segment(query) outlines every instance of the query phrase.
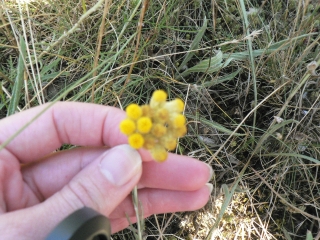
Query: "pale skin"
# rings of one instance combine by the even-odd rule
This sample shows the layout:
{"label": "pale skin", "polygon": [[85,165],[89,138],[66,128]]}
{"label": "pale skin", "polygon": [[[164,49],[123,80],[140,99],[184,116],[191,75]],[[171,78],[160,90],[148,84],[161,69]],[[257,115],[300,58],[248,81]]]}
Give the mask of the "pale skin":
{"label": "pale skin", "polygon": [[[128,227],[126,213],[130,216],[132,222],[136,221],[130,193],[137,184],[139,191],[139,198],[142,204],[145,217],[159,213],[196,210],[204,206],[208,201],[210,194],[210,188],[206,184],[212,173],[208,165],[195,159],[170,153],[167,161],[163,163],[154,162],[146,150],[139,150],[142,162],[133,176],[129,177],[123,185],[119,186],[113,184],[103,177],[99,168],[102,160],[112,156],[129,157],[118,151],[127,141],[127,137],[120,133],[118,125],[121,120],[125,118],[125,112],[116,108],[84,103],[67,102],[55,104],[46,111],[0,151],[0,225],[1,239],[44,239],[55,226],[68,215],[74,211],[85,206],[92,208],[109,217],[113,233]],[[47,105],[43,105],[14,115],[0,121],[0,143],[4,142],[39,113]],[[55,151],[64,144],[70,144],[80,146],[71,150]],[[126,177],[126,168],[122,172]]]}

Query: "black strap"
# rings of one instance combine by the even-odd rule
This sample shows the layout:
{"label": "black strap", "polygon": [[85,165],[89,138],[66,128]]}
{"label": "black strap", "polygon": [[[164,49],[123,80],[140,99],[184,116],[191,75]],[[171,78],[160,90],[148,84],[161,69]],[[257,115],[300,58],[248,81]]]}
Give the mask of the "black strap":
{"label": "black strap", "polygon": [[56,228],[49,234],[46,240],[110,240],[111,229],[109,220],[104,216],[90,208],[85,207],[76,211],[71,214],[58,224]]}

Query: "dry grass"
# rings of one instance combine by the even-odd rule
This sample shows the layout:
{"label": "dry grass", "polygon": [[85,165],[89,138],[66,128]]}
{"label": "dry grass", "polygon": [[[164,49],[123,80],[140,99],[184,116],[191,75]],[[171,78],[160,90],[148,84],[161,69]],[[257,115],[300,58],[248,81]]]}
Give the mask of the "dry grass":
{"label": "dry grass", "polygon": [[[1,97],[0,112],[3,117],[49,101],[79,101],[124,107],[131,102],[143,103],[148,100],[154,89],[165,89],[171,98],[178,96],[186,101],[186,115],[188,119],[188,135],[180,141],[177,152],[195,157],[212,165],[215,170],[215,175],[212,181],[216,188],[210,201],[205,208],[197,212],[154,216],[146,220],[145,236],[151,239],[306,239],[308,230],[316,240],[320,238],[319,196],[320,132],[319,69],[307,70],[307,64],[313,61],[320,62],[320,6],[318,0],[260,1],[256,0],[178,1],[103,0],[99,1],[38,0],[25,4],[2,0],[0,24],[0,61]],[[115,235],[113,239],[132,239],[132,234],[129,230]],[[25,52],[25,60],[19,64],[19,57]]]}

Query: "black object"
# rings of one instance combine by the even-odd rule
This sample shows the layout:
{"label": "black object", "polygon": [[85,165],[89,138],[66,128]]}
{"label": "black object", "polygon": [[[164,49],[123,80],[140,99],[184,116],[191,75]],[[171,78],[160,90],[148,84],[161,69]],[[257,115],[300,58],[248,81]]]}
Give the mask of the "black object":
{"label": "black object", "polygon": [[54,230],[50,233],[46,240],[110,240],[111,229],[109,220],[104,216],[90,208],[85,207],[76,211],[71,214],[58,224]]}

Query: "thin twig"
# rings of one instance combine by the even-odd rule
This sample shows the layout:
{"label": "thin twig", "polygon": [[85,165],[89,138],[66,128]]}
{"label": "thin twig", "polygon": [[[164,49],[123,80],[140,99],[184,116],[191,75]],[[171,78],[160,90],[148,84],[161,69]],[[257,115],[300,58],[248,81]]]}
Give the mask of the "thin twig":
{"label": "thin twig", "polygon": [[131,74],[133,70],[133,68],[135,64],[138,60],[137,54],[139,46],[141,35],[142,28],[143,24],[143,20],[147,9],[148,8],[149,0],[145,0],[142,5],[140,16],[137,28],[137,36],[135,49],[132,63],[131,63],[130,67],[126,80],[122,89],[119,95],[119,99],[120,98],[125,88],[125,87],[130,81]]}
{"label": "thin twig", "polygon": [[[104,37],[105,25],[105,21],[107,14],[108,14],[111,3],[111,0],[105,0],[105,2],[103,14],[99,30],[99,32],[97,40],[97,47],[96,51],[93,65],[93,69],[98,69],[97,68],[100,54],[102,39],[103,35]],[[95,91],[95,82],[94,82],[92,87],[91,102],[94,103],[94,99],[95,99],[94,95]],[[97,72],[98,71],[94,70],[93,74],[93,78],[95,78],[97,76]]]}

